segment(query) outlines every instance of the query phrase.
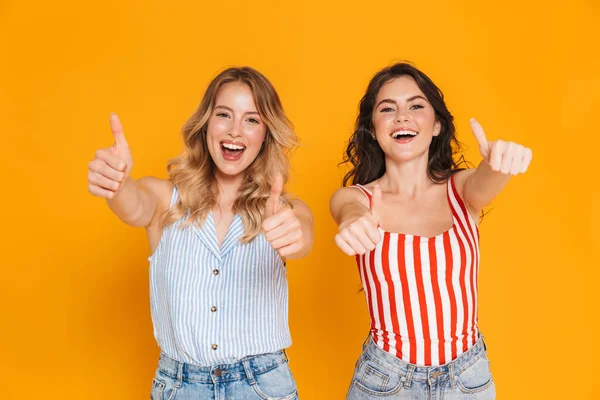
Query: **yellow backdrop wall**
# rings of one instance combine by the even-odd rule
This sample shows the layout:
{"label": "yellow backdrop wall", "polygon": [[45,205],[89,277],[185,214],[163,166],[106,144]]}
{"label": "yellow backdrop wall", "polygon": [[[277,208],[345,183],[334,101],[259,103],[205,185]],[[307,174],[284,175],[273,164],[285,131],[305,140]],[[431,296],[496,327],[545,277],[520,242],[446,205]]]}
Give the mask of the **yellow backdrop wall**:
{"label": "yellow backdrop wall", "polygon": [[396,60],[411,60],[443,89],[469,160],[478,163],[479,155],[467,121],[478,117],[491,140],[501,138],[531,146],[534,156],[529,172],[512,180],[481,225],[480,328],[486,336],[499,399],[600,399],[594,372],[598,372],[599,344],[600,191],[598,187],[600,83],[600,6],[594,1],[545,2],[508,0],[503,2],[447,1],[411,2],[285,1],[72,1],[40,2],[7,0],[0,2],[0,129],[5,147],[1,150],[2,204],[0,319],[2,399],[147,399],[159,352],[153,337],[149,310],[147,244],[144,231],[126,227],[111,214],[104,202],[86,193],[87,164],[97,148],[111,145],[108,112],[118,111],[135,157],[134,177],[149,175],[166,177],[166,161],[181,151],[180,127],[195,109],[209,80],[225,65],[250,65],[262,71],[275,85],[303,143],[293,156],[293,177],[288,188],[311,205],[316,221],[314,251],[304,260],[289,263],[290,323],[294,342],[289,354],[302,399],[343,399],[368,328],[368,316],[354,260],[334,247],[335,226],[328,213],[328,198],[339,185],[344,170],[337,167],[354,122],[359,101],[373,72]]}

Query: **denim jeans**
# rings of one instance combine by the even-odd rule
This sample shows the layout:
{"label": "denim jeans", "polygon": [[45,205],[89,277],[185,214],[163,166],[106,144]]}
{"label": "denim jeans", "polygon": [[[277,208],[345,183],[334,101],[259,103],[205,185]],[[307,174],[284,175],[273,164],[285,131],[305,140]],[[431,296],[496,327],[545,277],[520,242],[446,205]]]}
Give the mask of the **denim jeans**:
{"label": "denim jeans", "polygon": [[380,349],[369,336],[368,343],[363,346],[364,350],[356,365],[354,376],[349,390],[347,394],[347,400],[383,399],[390,400],[453,400],[468,399],[481,400],[496,399],[495,386],[490,370],[490,365],[486,355],[486,348],[482,336],[473,347],[453,361],[444,365],[435,367],[423,367],[407,363]]}
{"label": "denim jeans", "polygon": [[236,363],[204,367],[187,364],[174,360],[162,353],[160,357],[157,371],[152,383],[151,400],[294,400],[298,399],[296,385],[289,368],[287,358],[283,352],[245,357]]}

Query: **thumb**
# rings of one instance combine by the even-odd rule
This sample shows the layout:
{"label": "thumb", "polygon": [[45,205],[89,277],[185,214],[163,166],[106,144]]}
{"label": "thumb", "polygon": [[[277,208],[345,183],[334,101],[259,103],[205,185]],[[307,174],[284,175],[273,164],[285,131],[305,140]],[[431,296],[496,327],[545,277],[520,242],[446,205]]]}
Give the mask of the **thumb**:
{"label": "thumb", "polygon": [[115,141],[115,148],[120,149],[128,148],[128,144],[125,138],[122,125],[117,114],[111,112],[110,119],[110,125]]}
{"label": "thumb", "polygon": [[487,138],[483,129],[479,122],[475,119],[473,117],[470,121],[470,123],[473,134],[478,142],[480,151],[485,160],[489,155],[489,144]]}
{"label": "thumb", "polygon": [[267,218],[273,216],[276,212],[279,205],[280,196],[283,189],[283,177],[279,172],[275,177],[271,186],[271,190],[270,195],[266,203],[265,215]]}
{"label": "thumb", "polygon": [[370,208],[373,221],[378,225],[379,225],[381,214],[382,191],[379,185],[375,185],[371,199],[371,206]]}

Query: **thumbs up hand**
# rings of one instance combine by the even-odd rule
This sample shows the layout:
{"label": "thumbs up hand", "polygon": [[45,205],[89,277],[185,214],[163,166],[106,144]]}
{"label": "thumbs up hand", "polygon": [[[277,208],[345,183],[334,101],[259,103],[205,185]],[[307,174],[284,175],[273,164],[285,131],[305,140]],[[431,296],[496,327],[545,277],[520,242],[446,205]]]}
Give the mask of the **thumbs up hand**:
{"label": "thumbs up hand", "polygon": [[304,239],[300,221],[293,211],[289,206],[280,203],[280,197],[283,190],[283,179],[280,173],[275,178],[271,188],[271,192],[265,206],[265,218],[263,221],[262,226],[265,232],[265,238],[283,259],[284,258],[301,250],[304,245]]}
{"label": "thumbs up hand", "polygon": [[526,172],[532,159],[532,150],[521,145],[511,142],[507,142],[500,140],[488,142],[487,138],[483,129],[477,120],[471,118],[471,128],[475,137],[478,142],[480,152],[485,162],[490,166],[492,170],[506,174],[515,175]]}
{"label": "thumbs up hand", "polygon": [[280,197],[283,190],[283,179],[281,174],[277,174],[272,184],[271,188],[271,192],[266,204],[265,215],[265,219],[269,218],[275,215],[276,212],[280,205]]}
{"label": "thumbs up hand", "polygon": [[97,150],[94,159],[88,164],[88,189],[91,194],[108,199],[114,198],[119,191],[131,171],[133,164],[131,153],[127,142],[125,138],[120,120],[116,114],[111,114],[110,119],[110,125],[114,140],[114,144],[107,148]]}
{"label": "thumbs up hand", "polygon": [[382,190],[377,184],[373,190],[370,207],[367,213],[360,216],[343,221],[339,226],[339,231],[335,238],[335,242],[342,251],[349,255],[363,254],[374,249],[381,239],[381,235],[378,229],[381,215]]}

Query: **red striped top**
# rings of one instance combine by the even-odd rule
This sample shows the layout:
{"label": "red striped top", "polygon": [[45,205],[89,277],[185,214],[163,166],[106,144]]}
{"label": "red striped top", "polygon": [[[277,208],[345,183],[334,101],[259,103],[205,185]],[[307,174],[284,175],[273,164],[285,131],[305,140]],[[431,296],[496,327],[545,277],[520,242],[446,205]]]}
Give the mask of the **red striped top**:
{"label": "red striped top", "polygon": [[[382,349],[408,363],[425,366],[436,366],[451,362],[475,344],[479,337],[477,310],[477,296],[479,261],[479,232],[463,201],[457,193],[453,177],[448,182],[447,196],[453,217],[453,226],[447,231],[434,237],[425,237],[407,234],[387,232],[379,228],[383,237],[374,250],[356,256],[359,271],[365,292],[371,319],[371,334],[376,344]],[[371,194],[364,186],[356,185],[368,197],[371,201]]]}

